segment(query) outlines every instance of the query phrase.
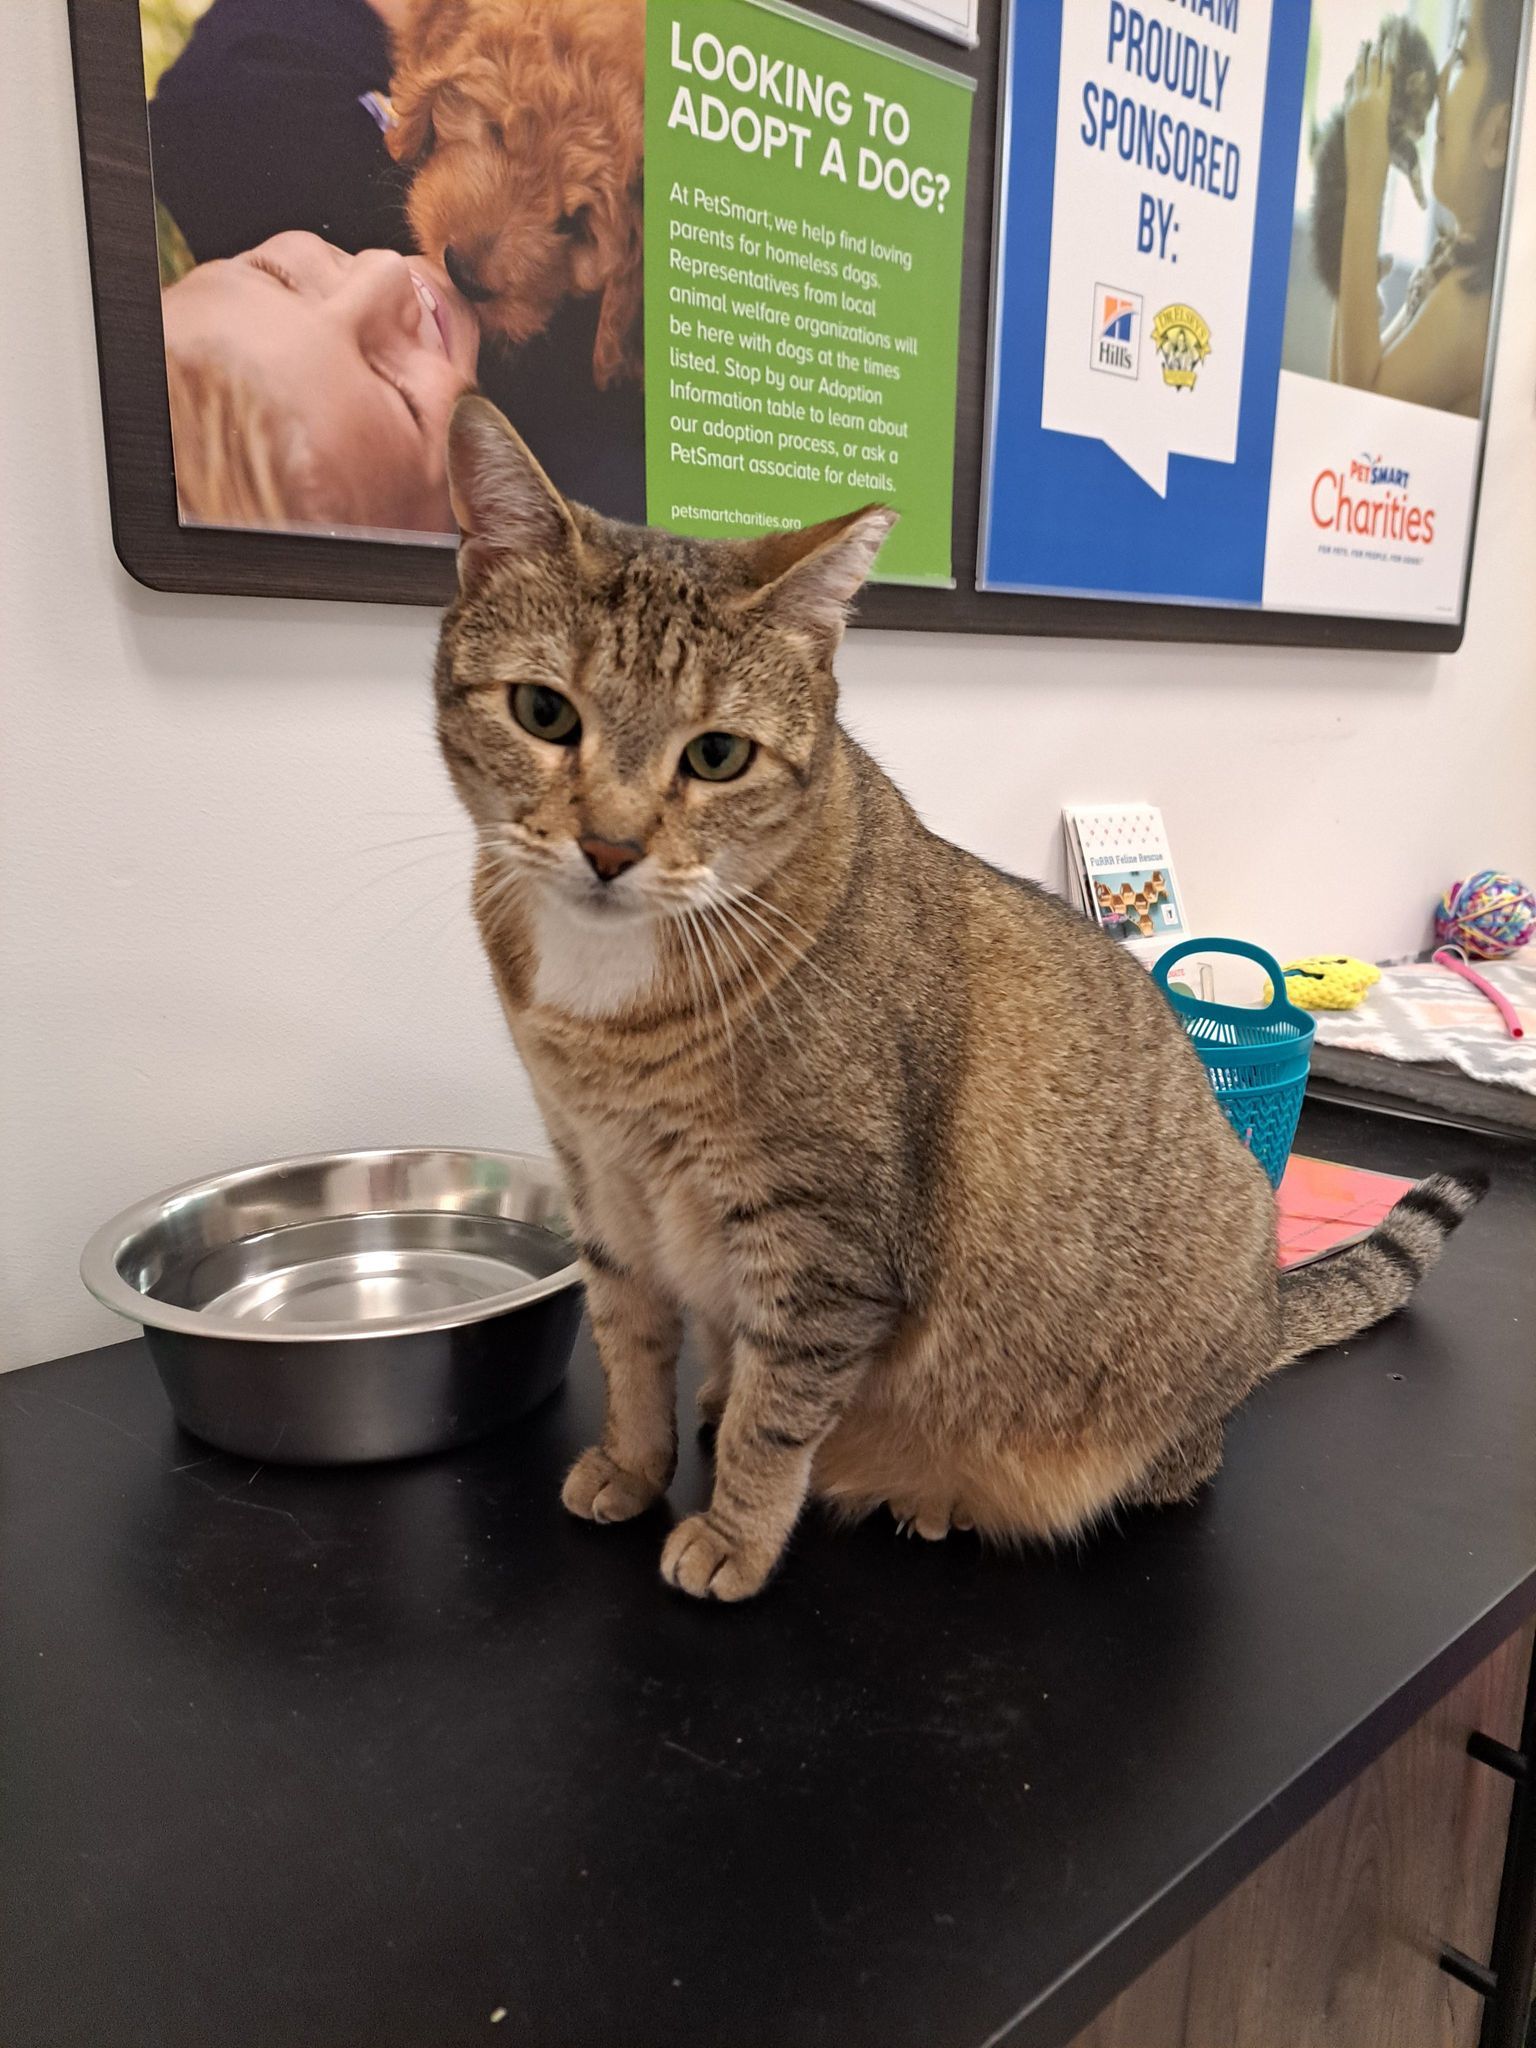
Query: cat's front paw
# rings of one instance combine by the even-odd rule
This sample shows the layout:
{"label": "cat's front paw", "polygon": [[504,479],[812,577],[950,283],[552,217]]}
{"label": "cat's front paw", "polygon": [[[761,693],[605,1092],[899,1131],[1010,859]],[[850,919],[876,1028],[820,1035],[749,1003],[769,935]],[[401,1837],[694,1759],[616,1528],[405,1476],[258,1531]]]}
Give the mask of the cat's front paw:
{"label": "cat's front paw", "polygon": [[600,1523],[612,1523],[634,1518],[655,1502],[665,1490],[664,1485],[641,1474],[622,1468],[603,1448],[595,1446],[582,1453],[566,1478],[562,1491],[563,1505],[574,1515]]}
{"label": "cat's front paw", "polygon": [[661,1572],[667,1583],[695,1597],[729,1601],[746,1600],[761,1590],[777,1561],[776,1554],[767,1553],[723,1532],[706,1512],[687,1517],[672,1531],[662,1551]]}

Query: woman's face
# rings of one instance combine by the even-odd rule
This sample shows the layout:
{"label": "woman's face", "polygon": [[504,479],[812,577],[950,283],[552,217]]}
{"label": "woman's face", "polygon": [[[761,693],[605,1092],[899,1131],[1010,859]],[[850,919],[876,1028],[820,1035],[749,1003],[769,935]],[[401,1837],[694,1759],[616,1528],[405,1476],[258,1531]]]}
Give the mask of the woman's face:
{"label": "woman's face", "polygon": [[1463,232],[1479,231],[1492,192],[1495,204],[1507,141],[1507,112],[1497,94],[1490,94],[1489,61],[1482,23],[1486,0],[1460,0],[1452,43],[1438,80],[1438,106],[1432,183],[1435,199],[1452,215]]}
{"label": "woman's face", "polygon": [[187,362],[214,360],[292,431],[285,466],[301,478],[306,515],[318,523],[428,532],[454,531],[446,474],[447,425],[455,399],[475,378],[480,335],[472,312],[438,265],[425,258],[372,249],[353,256],[306,232],[277,235],[248,253],[198,266],[162,295],[167,353]]}

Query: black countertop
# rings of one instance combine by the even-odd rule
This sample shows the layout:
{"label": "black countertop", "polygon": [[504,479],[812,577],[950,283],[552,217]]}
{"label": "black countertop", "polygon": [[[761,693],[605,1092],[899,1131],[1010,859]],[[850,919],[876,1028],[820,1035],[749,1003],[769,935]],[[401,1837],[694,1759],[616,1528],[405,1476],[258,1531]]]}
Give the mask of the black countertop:
{"label": "black countertop", "polygon": [[[991,1556],[966,1537],[929,1547],[875,1523],[847,1535],[810,1520],[770,1593],[738,1611],[692,1604],[658,1583],[662,1514],[616,1530],[577,1523],[558,1508],[558,1475],[595,1428],[598,1373],[583,1343],[567,1393],[502,1440],[435,1462],[327,1473],[250,1467],[179,1435],[137,1342],[0,1378],[0,2038],[11,2048],[130,2042],[136,2048],[438,2048],[515,2042],[544,2048],[970,2048],[1062,2042],[1536,1607],[1536,1156],[1529,1147],[1311,1105],[1302,1148],[1402,1172],[1485,1163],[1496,1187],[1406,1316],[1343,1351],[1294,1368],[1264,1388],[1231,1428],[1225,1470],[1195,1508],[1133,1515],[1062,1555]],[[704,1499],[706,1474],[690,1443],[672,1500],[682,1510]]]}

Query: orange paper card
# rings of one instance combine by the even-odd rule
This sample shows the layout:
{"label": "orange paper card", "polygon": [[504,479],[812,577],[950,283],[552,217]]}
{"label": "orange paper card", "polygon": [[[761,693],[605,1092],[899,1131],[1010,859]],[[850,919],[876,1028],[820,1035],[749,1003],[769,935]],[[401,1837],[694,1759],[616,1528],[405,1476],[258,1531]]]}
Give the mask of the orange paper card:
{"label": "orange paper card", "polygon": [[1386,1215],[1395,1202],[1415,1184],[1411,1179],[1295,1155],[1289,1161],[1277,1196],[1278,1256],[1281,1269],[1302,1265],[1364,1238]]}

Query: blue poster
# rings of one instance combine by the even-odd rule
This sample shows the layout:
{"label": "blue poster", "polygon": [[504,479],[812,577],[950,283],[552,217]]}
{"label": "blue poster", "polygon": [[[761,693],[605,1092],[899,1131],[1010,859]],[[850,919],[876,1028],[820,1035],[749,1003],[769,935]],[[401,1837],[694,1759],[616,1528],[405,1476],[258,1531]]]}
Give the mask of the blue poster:
{"label": "blue poster", "polygon": [[[1011,0],[999,173],[996,286],[979,582],[980,588],[1455,621],[1460,615],[1478,461],[1524,0],[1412,0],[1387,30],[1377,0],[1065,0]],[[1478,67],[1476,98],[1456,88],[1470,61]],[[1481,183],[1462,174],[1470,152],[1486,167]]]}

